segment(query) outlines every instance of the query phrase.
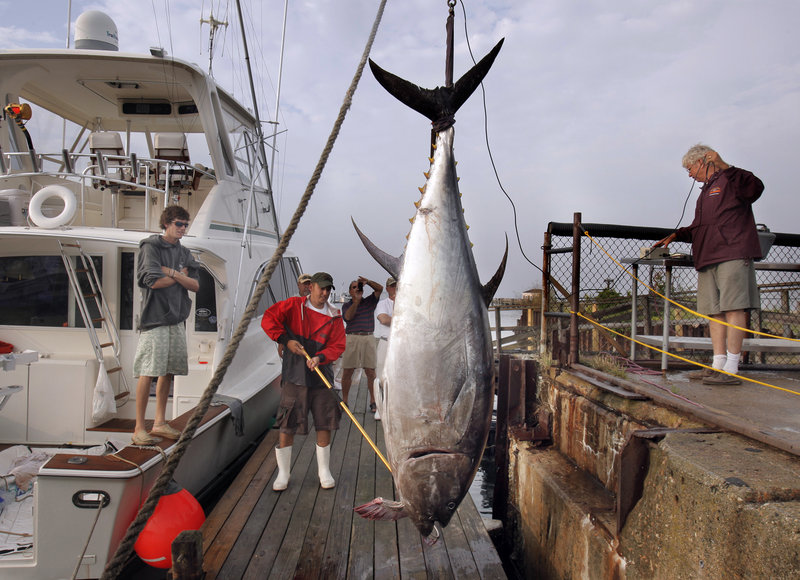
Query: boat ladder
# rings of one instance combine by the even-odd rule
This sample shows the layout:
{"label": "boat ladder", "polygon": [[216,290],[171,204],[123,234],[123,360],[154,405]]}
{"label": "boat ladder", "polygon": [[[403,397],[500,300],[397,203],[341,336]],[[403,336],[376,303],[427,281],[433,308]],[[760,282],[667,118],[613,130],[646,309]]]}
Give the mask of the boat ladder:
{"label": "boat ladder", "polygon": [[[83,320],[91,341],[98,363],[104,364],[106,356],[110,357],[111,363],[106,370],[107,374],[120,373],[119,391],[115,396],[115,400],[128,399],[130,392],[120,359],[120,339],[118,330],[102,289],[102,285],[93,261],[83,250],[78,241],[67,243],[59,240],[62,258]],[[90,311],[90,300],[94,301],[96,316]],[[103,331],[105,341],[102,342],[97,330]],[[94,325],[100,323],[99,329]]]}

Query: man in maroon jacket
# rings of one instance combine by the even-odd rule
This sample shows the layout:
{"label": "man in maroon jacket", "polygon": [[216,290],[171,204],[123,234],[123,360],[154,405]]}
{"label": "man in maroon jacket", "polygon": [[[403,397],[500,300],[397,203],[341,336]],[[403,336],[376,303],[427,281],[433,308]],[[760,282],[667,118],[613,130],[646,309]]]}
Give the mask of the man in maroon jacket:
{"label": "man in maroon jacket", "polygon": [[[281,491],[287,489],[290,473],[291,457],[294,434],[308,434],[308,412],[313,414],[317,443],[316,452],[321,488],[331,489],[336,484],[329,468],[331,431],[339,428],[341,413],[338,399],[315,372],[318,367],[329,383],[333,381],[332,364],[345,350],[345,334],[341,314],[327,300],[333,288],[332,276],[324,272],[318,272],[311,277],[311,291],[308,297],[291,297],[275,304],[265,311],[261,325],[269,337],[285,347],[282,362],[282,392],[276,423],[280,428],[279,447],[275,449],[279,472],[272,490]],[[304,352],[312,358],[306,359]]]}
{"label": "man in maroon jacket", "polygon": [[[684,155],[682,162],[690,177],[703,184],[696,208],[694,220],[688,227],[680,228],[656,244],[666,246],[674,240],[691,242],[694,264],[698,272],[697,309],[700,313],[741,328],[746,328],[748,310],[760,308],[760,300],[753,261],[762,257],[752,205],[762,194],[764,186],[760,179],[748,171],[729,165],[722,160],[717,152],[706,145],[697,144]],[[721,324],[712,323],[709,328],[713,347],[713,368],[737,375],[741,348],[746,331]],[[702,380],[704,384],[719,385],[741,384],[738,378],[704,369],[690,373],[690,378]]]}

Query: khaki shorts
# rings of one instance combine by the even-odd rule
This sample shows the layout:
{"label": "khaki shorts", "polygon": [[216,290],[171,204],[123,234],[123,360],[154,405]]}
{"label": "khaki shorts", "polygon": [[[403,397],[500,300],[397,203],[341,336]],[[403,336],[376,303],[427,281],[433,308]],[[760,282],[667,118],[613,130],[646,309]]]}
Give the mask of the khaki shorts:
{"label": "khaki shorts", "polygon": [[332,390],[325,387],[308,387],[287,382],[283,382],[280,403],[275,424],[280,428],[280,432],[290,435],[298,434],[305,435],[309,432],[308,415],[311,410],[316,431],[327,431],[338,430],[342,411],[337,397]]}
{"label": "khaki shorts", "polygon": [[346,334],[346,348],[342,356],[342,367],[345,369],[354,369],[358,368],[369,369],[375,369],[377,361],[377,340],[372,334],[366,335]]}
{"label": "khaki shorts", "polygon": [[705,315],[717,315],[723,312],[731,311],[756,309],[760,308],[760,297],[755,275],[753,260],[733,260],[709,266],[704,268],[698,272],[697,311]]}
{"label": "khaki shorts", "polygon": [[134,377],[159,377],[169,375],[188,375],[188,359],[185,322],[176,325],[162,326],[142,331],[139,338],[133,368]]}

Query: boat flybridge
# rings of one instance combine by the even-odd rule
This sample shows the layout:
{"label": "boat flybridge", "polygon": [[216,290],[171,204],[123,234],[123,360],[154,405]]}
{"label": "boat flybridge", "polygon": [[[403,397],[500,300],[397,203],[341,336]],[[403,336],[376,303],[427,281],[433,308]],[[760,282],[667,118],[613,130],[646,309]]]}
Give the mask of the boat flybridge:
{"label": "boat flybridge", "polygon": [[[136,348],[140,301],[135,276],[139,241],[160,231],[159,218],[164,206],[177,203],[189,211],[192,221],[182,242],[202,265],[200,285],[186,326],[190,374],[175,377],[167,415],[174,427],[182,429],[216,369],[261,274],[277,246],[278,228],[255,117],[196,66],[157,52],[146,55],[91,49],[0,51],[0,264],[0,477],[0,577],[21,579],[100,576],[175,443],[167,439],[158,444],[163,452],[130,446],[135,411],[132,364]],[[275,345],[261,332],[258,315],[269,305],[292,294],[300,266],[296,257],[283,258],[218,392],[224,404],[211,407],[174,476],[178,484],[197,495],[269,427],[279,398],[280,362]],[[92,408],[95,389],[108,376],[118,410],[112,417],[99,420]]]}

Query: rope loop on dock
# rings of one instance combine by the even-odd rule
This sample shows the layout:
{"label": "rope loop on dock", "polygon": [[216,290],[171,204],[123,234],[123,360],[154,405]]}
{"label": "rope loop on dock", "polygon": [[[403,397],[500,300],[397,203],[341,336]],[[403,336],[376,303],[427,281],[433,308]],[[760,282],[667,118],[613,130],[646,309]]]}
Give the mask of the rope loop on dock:
{"label": "rope loop on dock", "polygon": [[370,34],[356,72],[346,93],[337,118],[318,162],[289,225],[281,237],[279,245],[265,269],[239,324],[214,374],[161,473],[149,493],[147,498],[131,524],[113,557],[105,567],[101,579],[110,580],[118,577],[127,561],[137,537],[154,511],[159,499],[167,489],[183,455],[190,443],[196,430],[206,413],[230,365],[256,311],[258,304],[270,281],[272,275],[285,252],[315,189],[335,143],[361,77],[377,33],[387,0],[381,0]]}

